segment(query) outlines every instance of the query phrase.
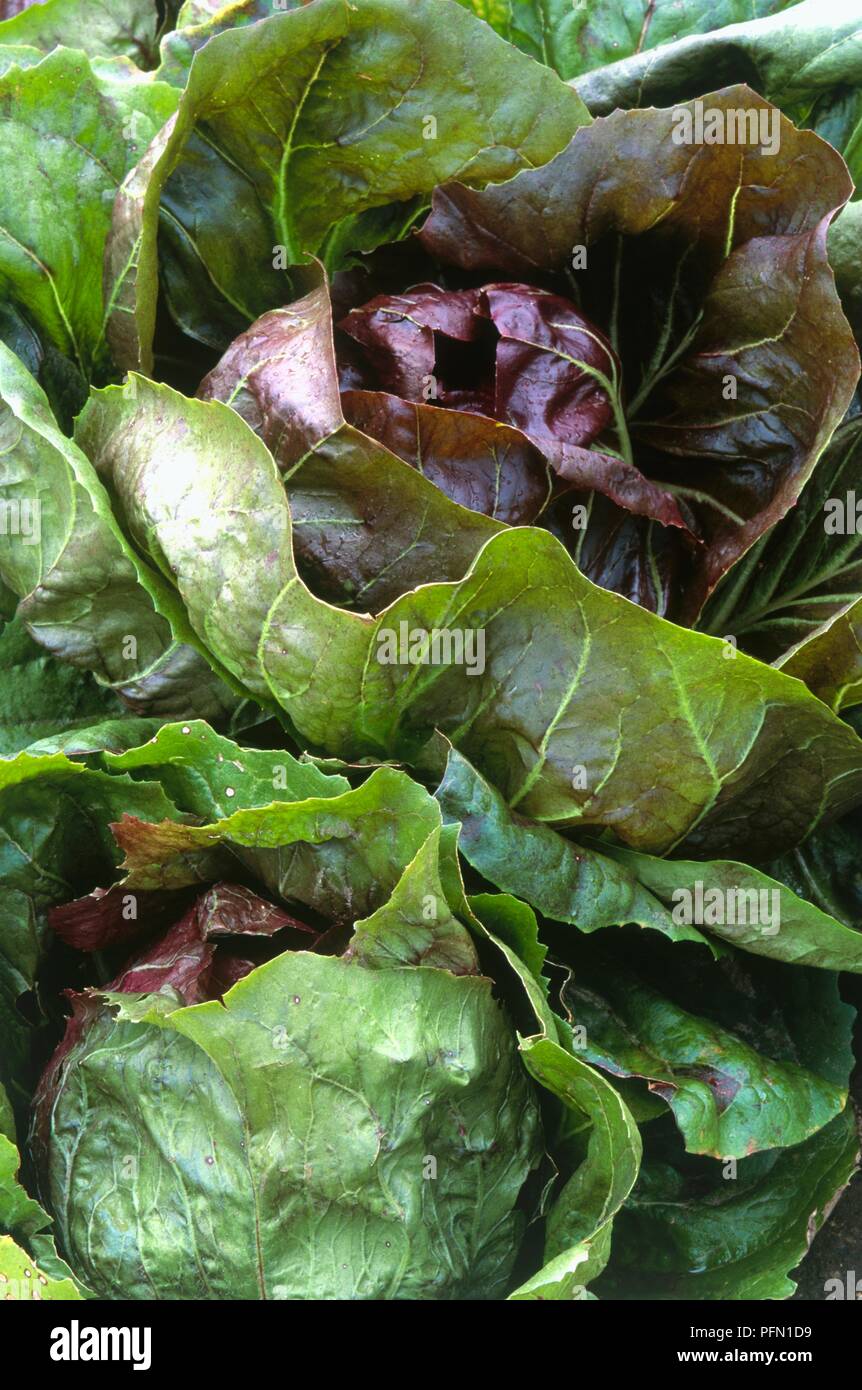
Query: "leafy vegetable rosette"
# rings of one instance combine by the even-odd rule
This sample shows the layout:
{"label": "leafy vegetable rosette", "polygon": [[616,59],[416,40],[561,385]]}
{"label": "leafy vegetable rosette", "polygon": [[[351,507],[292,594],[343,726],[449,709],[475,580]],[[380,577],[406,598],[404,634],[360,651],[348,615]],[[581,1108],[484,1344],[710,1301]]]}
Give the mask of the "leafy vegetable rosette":
{"label": "leafy vegetable rosette", "polygon": [[[592,30],[561,32],[535,56],[532,5],[494,31],[455,0],[315,0],[299,6],[187,4],[166,19],[130,0],[84,34],[77,4],[55,0],[0,24],[1,142],[12,178],[0,196],[0,473],[4,704],[0,797],[1,1274],[17,1297],[411,1299],[778,1298],[858,1164],[849,978],[862,972],[857,862],[862,749],[853,721],[861,690],[858,539],[823,526],[824,506],[856,476],[858,355],[828,257],[852,318],[857,283],[847,257],[850,139],[836,136],[837,106],[785,94],[755,32],[752,66],[709,93],[698,66],[716,35],[690,36],[694,91],[668,91],[662,108],[581,96],[615,70],[581,76]],[[785,24],[814,46],[806,3],[739,28]]]}

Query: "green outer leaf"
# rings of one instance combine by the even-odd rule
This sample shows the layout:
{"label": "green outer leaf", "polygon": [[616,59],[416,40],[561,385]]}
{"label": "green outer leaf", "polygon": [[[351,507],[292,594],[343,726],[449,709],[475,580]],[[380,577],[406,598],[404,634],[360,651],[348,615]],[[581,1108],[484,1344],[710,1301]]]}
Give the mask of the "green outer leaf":
{"label": "green outer leaf", "polygon": [[594,1240],[581,1242],[549,1261],[535,1274],[509,1295],[508,1301],[586,1301],[595,1300],[596,1296],[588,1291],[583,1280],[588,1278],[592,1260],[592,1245],[601,1243],[606,1238],[603,1229]]}
{"label": "green outer leaf", "polygon": [[0,1235],[0,1291],[7,1285],[9,1291],[0,1294],[5,1299],[16,1301],[44,1300],[49,1301],[71,1301],[83,1299],[72,1278],[57,1279],[48,1277],[39,1265],[32,1259],[7,1235]]}
{"label": "green outer leaf", "polygon": [[796,1287],[787,1275],[801,1260],[855,1171],[859,1154],[859,1134],[851,1107],[803,1144],[739,1162],[736,1180],[718,1178],[705,1198],[677,1191],[664,1175],[632,1196],[627,1210],[618,1218],[612,1264],[599,1286],[600,1296],[625,1299],[742,1300],[787,1299]]}
{"label": "green outer leaf", "polygon": [[[823,969],[862,973],[862,931],[854,930],[784,886],[778,879],[740,862],[719,860],[703,862],[653,858],[609,844],[602,847],[609,856],[631,871],[634,879],[681,915],[687,903],[680,890],[693,894],[699,881],[705,894],[714,888],[726,896],[730,892],[770,894],[764,901],[769,921],[748,921],[752,899],[746,899],[744,913],[734,908],[734,915],[745,915],[745,922],[703,923],[703,931],[760,956]],[[779,893],[779,930],[774,931],[774,893]]]}
{"label": "green outer leaf", "polygon": [[14,1123],[9,1103],[0,1085],[0,1298],[14,1300],[53,1298],[79,1299],[83,1294],[71,1271],[57,1255],[50,1230],[52,1222],[40,1205],[29,1197],[19,1179],[20,1157],[14,1143]]}
{"label": "green outer leaf", "polygon": [[499,889],[525,900],[549,919],[570,924],[585,932],[631,923],[657,930],[674,939],[707,943],[707,938],[694,927],[675,924],[667,908],[642,887],[636,877],[602,852],[572,842],[549,827],[529,821],[510,811],[503,798],[455,749],[450,749],[444,778],[434,794],[443,811],[444,823],[460,823],[459,849],[470,864]]}
{"label": "green outer leaf", "polygon": [[[544,956],[533,911],[515,898],[499,895],[477,895],[464,904],[476,929],[496,946],[523,987],[530,1002],[538,1031],[518,1041],[527,1072],[557,1098],[574,1118],[590,1128],[585,1157],[555,1197],[546,1225],[545,1267],[512,1295],[564,1299],[583,1297],[583,1288],[605,1265],[609,1251],[610,1228],[614,1216],[629,1195],[637,1177],[642,1147],[637,1124],[618,1090],[571,1050],[571,1034],[549,1008],[545,995],[546,983],[538,973]],[[451,903],[457,899],[457,858],[453,855],[449,889]],[[578,1257],[583,1244],[589,1254],[583,1263]]]}
{"label": "green outer leaf", "polygon": [[[199,290],[218,306],[224,344],[249,321],[288,298],[281,273],[273,270],[272,245],[283,245],[291,262],[324,251],[330,238],[341,262],[349,250],[397,238],[405,204],[428,197],[435,184],[457,176],[473,186],[508,178],[520,168],[547,161],[587,116],[580,100],[555,77],[509,47],[450,0],[413,0],[409,8],[394,0],[322,1],[213,38],[197,56],[173,127],[126,184],[118,201],[109,254],[109,278],[116,290],[111,339],[116,358],[126,368],[149,370],[155,310],[158,210],[163,189],[171,242],[193,280],[206,271]],[[208,312],[196,293],[182,305],[185,328],[191,314],[205,323]],[[202,224],[192,209],[200,191],[207,194],[207,219]],[[423,119],[430,114],[438,123],[438,139],[423,139]]]}
{"label": "green outer leaf", "polygon": [[575,86],[592,112],[598,115],[622,106],[662,104],[699,95],[723,81],[737,80],[739,73],[766,98],[783,107],[810,102],[820,93],[832,91],[838,84],[858,85],[862,74],[862,27],[859,15],[842,0],[804,0],[776,14],[681,39],[656,50],[640,53],[580,77]]}
{"label": "green outer leaf", "polygon": [[0,1229],[5,1233],[14,1235],[19,1241],[26,1241],[50,1225],[50,1220],[37,1202],[29,1197],[19,1180],[20,1157],[13,1141],[0,1134]]}
{"label": "green outer leaf", "polygon": [[[180,592],[188,614],[203,623],[206,645],[254,698],[263,703],[272,702],[272,694],[258,666],[257,644],[272,592],[280,592],[296,575],[290,544],[290,518],[284,490],[268,450],[234,411],[221,403],[190,400],[165,386],[134,376],[126,387],[113,387],[93,395],[76,425],[76,438],[119,503],[134,540],[152,555],[166,589],[182,567]],[[137,456],[146,466],[146,485],[157,480],[157,496],[148,497],[146,487],[135,483],[128,461]],[[192,478],[195,503],[201,506],[193,522],[182,496]],[[221,574],[217,586],[221,606],[210,589],[215,564]],[[156,517],[170,523],[170,536],[155,530]],[[259,573],[253,557],[267,554],[265,572]],[[151,520],[144,520],[140,507],[155,507]],[[226,472],[223,459],[231,457],[231,468]],[[124,459],[122,478],[117,468]]]}
{"label": "green outer leaf", "polygon": [[[180,588],[192,627],[214,655],[258,699],[275,696],[304,740],[336,756],[416,757],[438,727],[503,794],[511,807],[537,820],[610,827],[630,847],[661,853],[685,842],[692,852],[719,854],[738,846],[759,857],[785,848],[862,798],[862,742],[799,683],[742,655],[728,663],[725,643],[674,626],[585,580],[557,540],[536,528],[507,529],[486,543],[462,582],[425,585],[401,598],[375,619],[337,609],[315,599],[299,579],[291,552],[289,504],[271,454],[239,417],[219,402],[188,401],[176,393],[136,378],[137,410],[117,387],[94,394],[80,422],[79,437],[114,490],[132,534]],[[386,664],[380,638],[401,633],[455,632],[484,638],[484,658],[460,665]],[[571,785],[576,768],[585,769],[585,787]],[[792,756],[793,796],[788,795],[788,761]]]}
{"label": "green outer leaf", "polygon": [[111,221],[112,202],[122,180],[175,109],[178,94],[167,84],[153,82],[123,62],[93,68],[86,54],[63,47],[33,67],[11,68],[0,76],[0,159],[9,172],[0,191],[0,282],[4,298],[16,304],[42,336],[76,363],[85,380],[104,376],[110,366],[105,334],[106,309],[102,298],[102,262]]}
{"label": "green outer leaf", "polygon": [[69,757],[88,756],[106,751],[121,752],[155,735],[161,726],[161,720],[129,717],[118,719],[109,719],[41,739],[29,745],[25,751],[38,755],[60,752]]}
{"label": "green outer leaf", "polygon": [[629,54],[649,52],[684,35],[701,33],[756,14],[763,15],[787,8],[795,0],[686,0],[682,5],[679,0],[617,0],[614,4],[593,0],[573,5],[572,0],[459,0],[509,41],[570,79],[592,69],[615,63]]}
{"label": "green outer leaf", "polygon": [[545,1259],[553,1259],[584,1239],[591,1238],[610,1221],[626,1200],[636,1180],[640,1163],[641,1145],[636,1124],[620,1093],[597,1071],[549,1039],[525,1039],[521,1048],[528,1073],[572,1109],[588,1117],[592,1127],[587,1157],[563,1187],[550,1210],[547,1222]]}
{"label": "green outer leaf", "polygon": [[[336,958],[288,952],[254,971],[217,1003],[171,1011],[169,999],[143,1014],[137,996],[109,996],[118,1018],[104,1011],[66,1067],[53,1108],[51,1190],[64,1245],[99,1293],[111,1297],[331,1299],[492,1298],[506,1285],[520,1230],[514,1203],[537,1156],[538,1110],[517,1059],[512,1031],[486,979],[430,969],[369,970]],[[123,1154],[139,1156],[136,1183],[118,1181]],[[437,1160],[437,1179],[423,1177],[429,1155]],[[102,1103],[93,1109],[89,1099],[97,1089]]]}
{"label": "green outer leaf", "polygon": [[277,13],[299,8],[310,0],[252,0],[214,0],[210,3],[184,4],[179,11],[174,31],[165,35],[160,44],[160,62],[155,77],[179,87],[186,86],[192,61],[201,47],[217,34],[225,30],[240,28]]}
{"label": "green outer leaf", "polygon": [[32,45],[46,52],[58,46],[83,49],[91,56],[126,57],[134,60],[139,67],[152,67],[155,55],[157,20],[157,6],[153,0],[43,0],[0,24],[0,45],[15,44]]}
{"label": "green outer leaf", "polygon": [[17,357],[0,343],[0,500],[10,508],[17,507],[23,523],[17,531],[10,525],[0,537],[0,577],[22,600],[18,612],[33,637],[51,653],[92,671],[99,680],[143,707],[167,703],[173,715],[191,708],[213,716],[229,709],[233,698],[196,654],[179,644],[198,644],[173,591],[127,544],[113,516],[107,496],[84,453],[59,430],[43,391]]}
{"label": "green outer leaf", "polygon": [[15,65],[21,68],[32,66],[43,60],[44,53],[39,49],[23,45],[3,45],[0,49],[0,74]]}
{"label": "green outer leaf", "polygon": [[226,844],[253,851],[250,861],[269,887],[287,900],[300,901],[339,922],[351,922],[372,912],[387,900],[405,868],[440,821],[439,808],[425,790],[403,773],[386,767],[375,770],[360,787],[340,794],[238,810],[230,816],[207,825],[195,826],[166,821],[147,825],[128,819],[113,828],[126,856],[127,882],[131,888],[179,887],[197,881],[192,854]]}

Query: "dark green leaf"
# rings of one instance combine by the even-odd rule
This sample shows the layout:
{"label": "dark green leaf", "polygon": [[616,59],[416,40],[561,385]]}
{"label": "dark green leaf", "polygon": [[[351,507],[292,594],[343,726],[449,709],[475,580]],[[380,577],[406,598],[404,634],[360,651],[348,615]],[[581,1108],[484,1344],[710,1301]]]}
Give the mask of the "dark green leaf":
{"label": "dark green leaf", "polygon": [[18,358],[0,343],[0,495],[5,523],[0,534],[0,577],[22,599],[18,612],[33,637],[53,655],[93,672],[99,681],[112,687],[139,714],[226,716],[238,702],[187,641],[195,641],[179,604],[164,581],[127,545],[111,511],[108,499],[84,453],[61,433],[39,386]]}
{"label": "dark green leaf", "polygon": [[744,80],[769,100],[783,107],[808,106],[821,94],[833,92],[839,85],[857,86],[862,72],[862,45],[859,16],[844,0],[804,0],[800,4],[770,6],[778,12],[770,14],[765,6],[753,12],[764,17],[752,18],[752,7],[739,5],[740,13],[722,15],[723,6],[709,5],[711,31],[680,38],[653,51],[633,51],[632,56],[579,78],[577,87],[591,111],[597,114],[637,105],[661,105],[698,96],[721,83]]}
{"label": "dark green leaf", "polygon": [[122,709],[113,693],[98,685],[89,674],[55,660],[30,638],[21,620],[15,619],[0,626],[0,757],[7,757],[28,747],[36,741],[56,735],[62,740],[73,739],[77,730],[85,729],[107,715],[119,715]]}
{"label": "dark green leaf", "polygon": [[[713,966],[706,974],[703,996],[712,1017],[696,1016],[608,956],[590,961],[575,953],[575,975],[564,987],[562,995],[584,1059],[617,1077],[639,1077],[670,1106],[689,1152],[724,1158],[741,1158],[761,1150],[799,1144],[841,1112],[846,1102],[847,1061],[842,1062],[843,1085],[836,1082],[831,1057],[824,1062],[819,1041],[806,1038],[792,1051],[806,1058],[812,1047],[819,1072],[788,1057],[772,1055],[777,1040],[755,1030],[756,1046],[748,1041],[751,1008],[759,976],[754,974],[746,988],[745,975],[732,965]],[[815,999],[824,992],[841,1017],[834,978],[816,976],[811,986]],[[715,1019],[723,1013],[735,1024],[734,1032]],[[804,1030],[805,1021],[794,1014],[793,1025]],[[784,1054],[790,1049],[786,1036],[777,1050]]]}
{"label": "dark green leaf", "polygon": [[42,0],[0,24],[0,44],[31,45],[45,53],[59,46],[81,49],[91,56],[131,58],[141,69],[155,66],[158,21],[158,6],[155,0]]}
{"label": "dark green leaf", "polygon": [[460,824],[459,849],[470,864],[495,886],[526,901],[551,920],[568,923],[585,932],[630,923],[660,931],[673,938],[707,942],[702,932],[687,924],[677,925],[663,902],[643,888],[627,867],[593,848],[577,844],[550,828],[512,813],[502,796],[454,749],[449,752],[445,775],[435,794],[442,807],[444,822]]}
{"label": "dark green leaf", "polygon": [[[862,590],[862,512],[857,512],[856,498],[862,449],[862,420],[855,419],[842,426],[825,452],[794,509],[744,557],[716,592],[699,622],[703,629],[721,636],[732,634],[742,648],[767,661],[787,660],[790,649],[802,644],[795,658],[798,667],[812,677],[815,693],[834,694],[840,692],[840,682],[854,676],[857,661],[852,650],[852,607]],[[836,685],[827,666],[818,672],[805,656],[809,640],[817,642],[817,651],[837,647]],[[862,488],[857,491],[862,505]]]}
{"label": "dark green leaf", "polygon": [[641,1185],[618,1220],[613,1263],[599,1287],[601,1296],[631,1299],[763,1300],[788,1298],[796,1287],[787,1275],[799,1263],[854,1172],[859,1154],[859,1137],[850,1108],[805,1143],[740,1161],[737,1168],[716,1165],[712,1180],[685,1179],[671,1168],[645,1168]]}

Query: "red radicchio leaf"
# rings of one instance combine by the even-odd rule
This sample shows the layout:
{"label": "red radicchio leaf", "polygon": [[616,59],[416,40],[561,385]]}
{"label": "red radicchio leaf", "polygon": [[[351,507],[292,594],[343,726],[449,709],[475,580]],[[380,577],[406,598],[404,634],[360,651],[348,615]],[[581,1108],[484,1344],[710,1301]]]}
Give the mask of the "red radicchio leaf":
{"label": "red radicchio leaf", "polygon": [[[342,407],[348,420],[416,467],[455,501],[513,525],[535,521],[547,500],[540,460],[547,460],[563,481],[605,494],[622,508],[687,531],[687,523],[674,497],[624,459],[586,447],[610,426],[614,413],[606,387],[617,382],[620,366],[606,338],[565,297],[526,285],[501,283],[464,291],[451,291],[426,283],[403,295],[380,295],[346,315],[338,326],[352,339],[347,370],[342,372]],[[375,381],[386,391],[344,389],[348,383]],[[506,424],[510,432],[502,439],[498,427]],[[489,424],[487,415],[499,422],[496,430]],[[358,362],[356,348],[366,357]]]}
{"label": "red radicchio leaf", "polygon": [[154,891],[132,892],[122,885],[114,885],[107,889],[97,888],[86,896],[51,909],[48,914],[49,926],[64,943],[80,951],[89,952],[103,950],[122,943],[130,944],[141,937],[166,929],[182,910],[189,896],[187,892]]}
{"label": "red radicchio leaf", "polygon": [[170,985],[189,1004],[220,997],[226,989],[253,969],[257,962],[218,946],[218,938],[239,936],[270,938],[286,927],[317,937],[315,930],[242,886],[220,882],[204,893],[166,935],[126,968],[106,989],[111,992],[150,993]]}
{"label": "red radicchio leaf", "polygon": [[346,420],[418,469],[447,496],[464,506],[512,526],[531,523],[546,506],[552,489],[545,457],[521,432],[481,414],[464,413],[413,402],[379,391],[345,391],[341,399]]}
{"label": "red radicchio leaf", "polygon": [[[260,962],[219,941],[223,936],[268,939],[287,927],[318,938],[317,931],[241,885],[220,882],[201,895],[171,928],[123,969],[113,981],[98,990],[64,991],[73,1009],[62,1040],[43,1073],[34,1100],[33,1150],[38,1164],[43,1160],[49,1133],[51,1103],[61,1077],[64,1060],[79,1041],[90,1020],[101,1012],[105,993],[152,993],[171,986],[187,1005],[218,999]],[[102,932],[99,945],[115,944],[121,937],[109,933],[116,925],[114,898],[123,885],[98,891],[72,905],[65,916],[56,912],[52,916],[77,939],[70,943],[93,942],[96,929]],[[156,899],[159,912],[164,913],[164,900],[177,901],[178,894],[147,893],[134,895],[151,903]]]}
{"label": "red radicchio leaf", "polygon": [[218,968],[219,956],[226,953],[217,948],[217,938],[240,936],[270,938],[286,927],[316,936],[315,931],[278,907],[262,899],[244,886],[219,882],[202,895],[168,933],[124,969],[107,990],[114,992],[142,993],[155,992],[166,986],[176,989],[188,1005],[219,996],[218,982],[225,978],[234,980],[254,967],[254,962],[245,962],[248,968],[236,974],[236,965],[225,972]]}
{"label": "red radicchio leaf", "polygon": [[236,340],[198,388],[200,398],[227,401],[265,441],[284,476],[291,507],[295,553],[304,580],[326,600],[369,608],[382,607],[427,578],[428,557],[433,553],[436,578],[462,577],[484,542],[499,529],[495,522],[471,510],[456,515],[443,494],[394,452],[343,420],[328,290],[325,282],[287,308],[266,313]]}
{"label": "red radicchio leaf", "polygon": [[[577,130],[569,146],[547,164],[480,190],[453,183],[435,191],[431,214],[418,237],[423,248],[452,273],[525,277],[576,275],[582,305],[590,320],[606,328],[622,360],[625,409],[633,463],[666,493],[682,499],[700,544],[690,579],[671,606],[676,621],[692,622],[717,582],[765,531],[790,510],[852,398],[860,365],[849,327],[841,311],[826,253],[827,226],[853,190],[841,157],[811,131],[800,130],[745,85],[700,97],[709,112],[767,115],[776,132],[770,141],[678,139],[678,118],[692,102],[664,110],[617,111]],[[651,542],[649,522],[638,526],[646,575]],[[628,551],[635,532],[614,528]],[[684,537],[668,537],[683,555]]]}
{"label": "red radicchio leaf", "polygon": [[[404,294],[378,296],[359,308],[354,309],[339,322],[338,328],[360,345],[380,387],[408,400],[421,401],[429,399],[429,383],[434,376],[437,353],[435,333],[458,342],[474,345],[482,341],[482,325],[476,314],[480,294],[477,290],[448,291],[429,283],[418,286]],[[491,354],[487,367],[494,361]]]}
{"label": "red radicchio leaf", "polygon": [[480,310],[490,318],[500,336],[496,352],[495,414],[521,429],[554,460],[567,443],[584,446],[601,434],[611,421],[612,411],[607,392],[581,364],[600,372],[608,380],[616,374],[617,366],[610,344],[569,301],[559,296],[518,284],[497,284],[484,287]]}

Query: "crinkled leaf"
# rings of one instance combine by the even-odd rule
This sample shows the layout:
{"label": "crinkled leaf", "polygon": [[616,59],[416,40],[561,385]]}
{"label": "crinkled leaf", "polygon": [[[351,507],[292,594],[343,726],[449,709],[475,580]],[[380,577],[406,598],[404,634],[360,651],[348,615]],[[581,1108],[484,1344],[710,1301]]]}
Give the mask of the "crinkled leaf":
{"label": "crinkled leaf", "polygon": [[373,915],[357,922],[346,956],[364,966],[377,969],[401,966],[430,966],[448,970],[457,975],[479,974],[478,959],[468,931],[456,918],[448,905],[439,874],[440,832],[438,827],[429,836],[407,868],[388,899]]}
{"label": "crinkled leaf", "polygon": [[263,882],[283,900],[304,903],[334,921],[350,923],[370,913],[387,900],[404,870],[440,820],[439,809],[423,788],[399,771],[380,767],[358,788],[338,795],[272,804],[237,811],[228,817],[204,826],[180,825],[167,820],[153,825],[126,816],[113,830],[126,855],[127,884],[132,888],[181,888],[198,880],[192,854],[225,845],[248,851],[244,859],[252,864]]}
{"label": "crinkled leaf", "polygon": [[109,771],[146,771],[149,777],[158,779],[178,808],[207,820],[216,820],[240,810],[276,803],[337,796],[351,789],[346,777],[324,774],[312,763],[299,761],[286,751],[243,747],[216,733],[203,720],[162,726],[148,742],[118,753],[107,752],[104,762]]}
{"label": "crinkled leaf", "polygon": [[[177,1010],[167,1001],[140,1022],[123,1022],[123,995],[95,1020],[65,1062],[52,1110],[50,1189],[64,1247],[102,1296],[308,1299],[495,1297],[507,1283],[520,1231],[514,1203],[537,1156],[537,1109],[520,1067],[510,1026],[483,978],[430,969],[370,970],[335,958],[289,952],[255,971],[217,1003]],[[138,1153],[138,1182],[116,1181],[125,1153]],[[108,1104],[94,1112],[84,1098],[95,1086]],[[428,1155],[436,1159],[436,1178],[426,1178]],[[147,1117],[145,1142],[141,1146],[141,1113]]]}

